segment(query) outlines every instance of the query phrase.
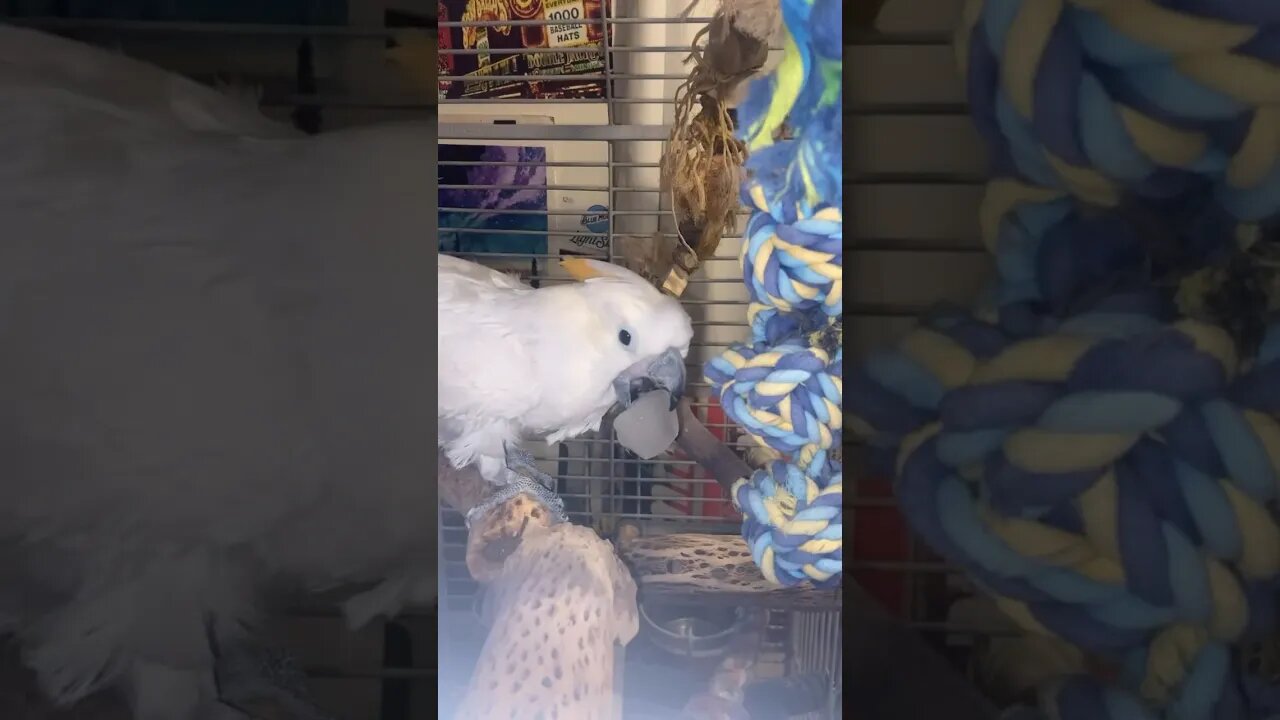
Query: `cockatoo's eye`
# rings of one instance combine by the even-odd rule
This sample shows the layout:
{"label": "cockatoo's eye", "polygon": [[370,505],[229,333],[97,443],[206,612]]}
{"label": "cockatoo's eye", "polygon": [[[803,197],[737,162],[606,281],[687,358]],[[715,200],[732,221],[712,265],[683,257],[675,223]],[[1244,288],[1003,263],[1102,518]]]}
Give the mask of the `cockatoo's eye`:
{"label": "cockatoo's eye", "polygon": [[624,329],[619,331],[618,338],[620,343],[625,346],[630,346],[632,339],[631,335],[628,331]]}

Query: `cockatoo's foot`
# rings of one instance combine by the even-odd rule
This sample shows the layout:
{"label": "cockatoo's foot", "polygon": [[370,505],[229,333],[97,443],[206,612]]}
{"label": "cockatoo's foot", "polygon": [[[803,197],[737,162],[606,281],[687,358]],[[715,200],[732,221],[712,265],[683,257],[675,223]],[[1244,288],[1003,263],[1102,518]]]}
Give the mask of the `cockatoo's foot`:
{"label": "cockatoo's foot", "polygon": [[465,518],[468,529],[474,520],[490,510],[521,494],[530,494],[545,506],[557,522],[566,522],[567,518],[562,499],[541,483],[518,474],[515,480],[498,488],[494,493],[468,511]]}
{"label": "cockatoo's foot", "polygon": [[556,479],[538,468],[532,455],[522,448],[508,444],[505,448],[506,454],[507,469],[517,475],[537,481],[549,490],[554,491],[557,485]]}
{"label": "cockatoo's foot", "polygon": [[314,704],[306,687],[306,676],[295,664],[292,657],[282,651],[260,647],[244,642],[228,641],[218,649],[215,676],[219,699],[224,706],[235,709],[248,717],[286,717],[301,720],[335,720],[334,716],[325,712]]}

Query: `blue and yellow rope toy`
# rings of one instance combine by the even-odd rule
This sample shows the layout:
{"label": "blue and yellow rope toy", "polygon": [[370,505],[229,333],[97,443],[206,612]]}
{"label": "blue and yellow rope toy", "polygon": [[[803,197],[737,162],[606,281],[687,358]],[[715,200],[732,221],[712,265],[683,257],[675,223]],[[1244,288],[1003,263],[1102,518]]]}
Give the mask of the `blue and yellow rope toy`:
{"label": "blue and yellow rope toy", "polygon": [[1222,328],[1178,317],[1160,293],[1135,291],[1108,296],[1086,313],[1065,319],[1056,332],[1020,340],[964,313],[939,312],[903,341],[896,351],[873,357],[854,375],[850,411],[857,421],[878,429],[878,441],[896,451],[896,496],[914,531],[946,559],[967,571],[1025,630],[1059,636],[1121,669],[1118,688],[1085,676],[1067,678],[1043,695],[1044,709],[1061,720],[1199,720],[1260,717],[1245,710],[1280,711],[1247,686],[1231,661],[1230,647],[1272,628],[1280,576],[1280,526],[1273,508],[1280,491],[1280,325],[1272,327],[1254,364],[1247,363]]}
{"label": "blue and yellow rope toy", "polygon": [[[839,452],[842,420],[842,323],[841,0],[783,0],[784,56],[775,72],[753,83],[738,115],[751,156],[746,165],[750,179],[743,185],[743,201],[752,209],[740,257],[749,296],[750,344],[735,346],[707,364],[704,370],[726,414],[761,443],[785,457],[735,483],[732,492],[736,507],[744,513],[743,535],[766,579],[786,586],[808,580],[818,586],[839,585],[842,572],[842,468],[832,455]],[[784,124],[795,137],[780,137]]]}
{"label": "blue and yellow rope toy", "polygon": [[1280,692],[1240,666],[1233,649],[1274,629],[1280,580],[1280,323],[1273,318],[1256,347],[1177,307],[1173,287],[1194,270],[1240,252],[1280,213],[1280,3],[1219,0],[969,0],[957,42],[975,123],[991,150],[994,176],[980,212],[984,237],[997,262],[998,283],[976,314],[947,310],[934,313],[894,351],[871,358],[854,374],[850,419],[894,463],[899,504],[914,530],[949,561],[963,568],[1026,630],[1060,636],[1109,664],[1118,674],[1113,684],[1088,675],[1069,676],[1042,693],[1040,710],[1051,720],[1259,720],[1280,715]]}

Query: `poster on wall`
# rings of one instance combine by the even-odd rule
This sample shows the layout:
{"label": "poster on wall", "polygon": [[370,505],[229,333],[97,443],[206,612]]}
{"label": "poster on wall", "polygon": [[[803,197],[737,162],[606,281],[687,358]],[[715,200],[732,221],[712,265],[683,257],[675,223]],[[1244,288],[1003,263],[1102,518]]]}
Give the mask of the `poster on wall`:
{"label": "poster on wall", "polygon": [[[514,25],[491,24],[469,27],[440,27],[438,31],[440,50],[466,50],[462,53],[438,52],[438,71],[441,76],[528,76],[528,80],[440,81],[439,92],[440,99],[477,98],[595,99],[605,97],[604,81],[595,79],[555,80],[555,76],[600,74],[604,71],[603,36],[604,0],[437,0],[440,22],[459,22],[546,21],[546,24]],[[555,24],[556,20],[596,20],[596,23],[570,22]]]}
{"label": "poster on wall", "polygon": [[547,150],[545,146],[526,146],[441,143],[439,147],[438,181],[439,219],[439,251],[455,253],[494,253],[544,256],[547,252],[548,211],[547,176]]}

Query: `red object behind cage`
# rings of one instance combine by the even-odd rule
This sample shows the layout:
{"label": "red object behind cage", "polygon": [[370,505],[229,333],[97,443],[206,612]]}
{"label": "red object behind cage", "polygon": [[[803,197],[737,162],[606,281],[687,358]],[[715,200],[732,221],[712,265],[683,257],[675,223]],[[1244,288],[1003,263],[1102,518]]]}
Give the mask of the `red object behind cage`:
{"label": "red object behind cage", "polygon": [[894,565],[886,568],[862,567],[854,570],[852,574],[854,580],[889,611],[899,617],[905,617],[908,609],[907,564],[910,560],[910,547],[908,529],[895,503],[891,483],[885,479],[872,478],[858,480],[856,496],[853,501],[853,533],[846,539],[851,548],[845,548],[846,560],[851,556],[853,565],[872,564]]}
{"label": "red object behind cage", "polygon": [[[670,479],[660,484],[672,493],[660,500],[678,515],[723,518],[735,522],[741,519],[741,515],[733,506],[727,492],[711,476],[695,463],[667,466],[667,473]],[[693,412],[715,437],[723,443],[729,444],[730,426],[717,400],[710,398],[705,405],[694,405]],[[677,448],[673,448],[671,455],[675,460],[690,461],[689,457]]]}
{"label": "red object behind cage", "polygon": [[[908,565],[910,558],[909,531],[895,503],[891,483],[883,479],[871,478],[858,481],[858,493],[853,505],[853,531],[847,542],[846,555],[851,557],[853,565],[867,564],[892,566],[855,569],[852,574],[853,579],[889,611],[899,617],[905,617],[908,609]],[[692,464],[667,466],[668,479],[660,483],[667,490],[660,499],[655,495],[654,500],[662,502],[667,512],[684,516],[717,517],[733,522],[739,522],[742,516],[733,506],[727,492],[699,466]],[[728,443],[732,435],[741,434],[727,419],[718,402],[712,397],[706,404],[694,406],[694,413],[718,440]],[[682,452],[674,447],[670,455],[677,460],[690,459]]]}

